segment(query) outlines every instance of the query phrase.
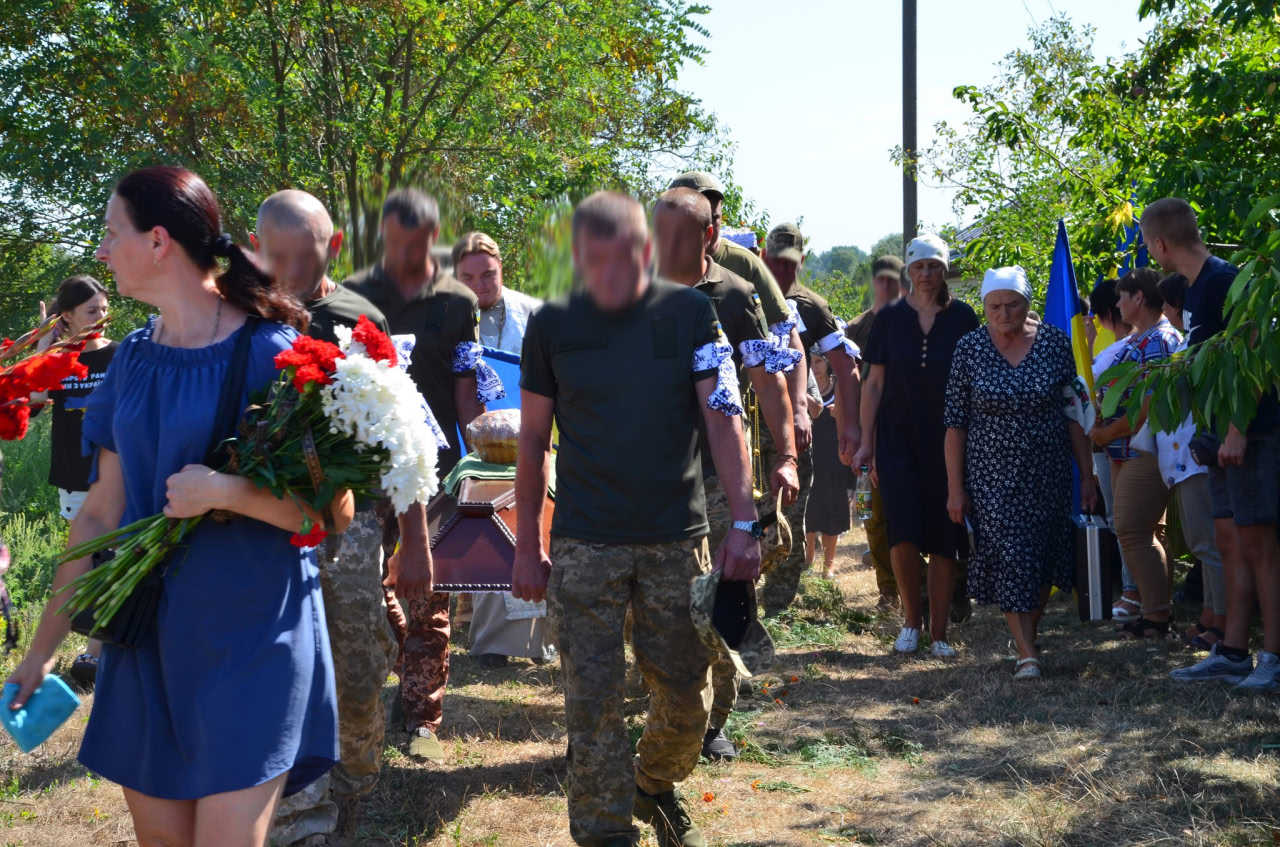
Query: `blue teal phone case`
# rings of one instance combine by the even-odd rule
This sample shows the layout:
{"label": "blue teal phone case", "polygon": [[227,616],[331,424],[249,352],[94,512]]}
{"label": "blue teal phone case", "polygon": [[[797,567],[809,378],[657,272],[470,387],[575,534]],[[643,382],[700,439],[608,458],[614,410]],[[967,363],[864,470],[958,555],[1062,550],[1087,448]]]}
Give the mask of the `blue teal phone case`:
{"label": "blue teal phone case", "polygon": [[0,721],[11,735],[23,753],[28,753],[42,743],[67,720],[80,704],[80,700],[59,677],[50,674],[31,696],[23,708],[15,711],[8,708],[20,689],[16,684],[6,683],[0,696]]}

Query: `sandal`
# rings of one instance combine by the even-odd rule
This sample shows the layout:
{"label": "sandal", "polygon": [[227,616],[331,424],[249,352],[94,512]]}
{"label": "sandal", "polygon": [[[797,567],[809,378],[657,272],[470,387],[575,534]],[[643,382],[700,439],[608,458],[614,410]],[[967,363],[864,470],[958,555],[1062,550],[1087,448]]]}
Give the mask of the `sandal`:
{"label": "sandal", "polygon": [[[1128,640],[1162,640],[1168,637],[1171,621],[1158,622],[1149,620],[1144,617],[1140,617],[1123,625],[1119,631]],[[1149,636],[1148,633],[1155,633]]]}
{"label": "sandal", "polygon": [[1191,629],[1184,632],[1182,636],[1183,641],[1187,646],[1192,646],[1194,640],[1208,631],[1208,628],[1204,626],[1199,620],[1194,622],[1195,635],[1190,635]]}
{"label": "sandal", "polygon": [[1042,676],[1043,662],[1038,658],[1032,657],[1017,660],[1013,679],[1020,680],[1040,679]]}
{"label": "sandal", "polygon": [[1128,622],[1138,619],[1141,615],[1141,606],[1139,602],[1123,596],[1111,607],[1112,619],[1118,622]]}
{"label": "sandal", "polygon": [[[1224,631],[1216,627],[1206,627],[1201,634],[1193,638],[1188,644],[1190,648],[1207,651],[1211,650],[1214,645],[1222,641],[1225,637]],[[1211,635],[1215,637],[1215,641],[1209,641],[1204,638],[1203,635]]]}

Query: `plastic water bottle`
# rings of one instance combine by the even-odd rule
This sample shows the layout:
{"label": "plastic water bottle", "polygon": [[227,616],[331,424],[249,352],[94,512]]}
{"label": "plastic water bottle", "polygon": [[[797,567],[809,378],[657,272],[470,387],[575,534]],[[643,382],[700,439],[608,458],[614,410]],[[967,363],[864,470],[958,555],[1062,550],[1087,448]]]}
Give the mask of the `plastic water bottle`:
{"label": "plastic water bottle", "polygon": [[866,522],[872,518],[872,485],[868,466],[864,465],[859,468],[859,473],[855,488],[855,509],[860,520]]}

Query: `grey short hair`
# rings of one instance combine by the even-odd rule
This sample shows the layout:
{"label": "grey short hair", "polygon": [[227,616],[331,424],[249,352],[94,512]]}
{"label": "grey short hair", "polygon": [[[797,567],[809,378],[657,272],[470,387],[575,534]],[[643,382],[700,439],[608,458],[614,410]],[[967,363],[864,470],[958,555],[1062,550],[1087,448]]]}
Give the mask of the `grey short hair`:
{"label": "grey short hair", "polygon": [[661,211],[673,211],[686,216],[697,223],[700,228],[704,230],[712,225],[712,215],[710,201],[701,193],[693,189],[684,187],[679,187],[668,190],[659,196],[654,209],[655,217]]}
{"label": "grey short hair", "polygon": [[402,226],[412,229],[427,227],[432,231],[438,231],[440,222],[439,208],[435,199],[427,193],[414,188],[401,188],[393,191],[387,195],[382,208],[382,216],[384,220],[393,214]]}

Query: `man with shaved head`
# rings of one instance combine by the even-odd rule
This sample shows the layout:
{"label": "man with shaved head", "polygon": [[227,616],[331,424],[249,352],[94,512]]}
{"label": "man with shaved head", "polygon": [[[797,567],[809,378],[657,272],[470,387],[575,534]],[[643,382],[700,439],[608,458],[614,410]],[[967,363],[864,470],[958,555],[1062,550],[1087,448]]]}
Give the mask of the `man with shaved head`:
{"label": "man with shaved head", "polygon": [[[325,778],[281,803],[274,840],[277,844],[318,843],[335,830],[347,838],[355,834],[361,797],[372,791],[378,779],[385,737],[385,716],[380,692],[395,660],[396,640],[389,625],[382,581],[382,534],[372,502],[361,502],[346,533],[317,550],[339,702],[340,762]],[[335,325],[353,328],[363,314],[386,332],[388,322],[370,301],[330,279],[326,271],[341,249],[343,234],[335,231],[329,215],[320,200],[303,191],[287,190],[272,195],[261,204],[251,242],[277,281],[301,300],[311,312],[310,335],[336,344]]]}
{"label": "man with shaved head", "polygon": [[[571,836],[579,846],[631,847],[639,840],[634,818],[653,825],[660,847],[700,847],[706,843],[674,786],[696,767],[710,708],[704,692],[712,652],[698,638],[690,612],[692,580],[712,568],[698,444],[699,419],[735,523],[714,555],[725,580],[754,581],[760,569],[759,525],[752,497],[749,459],[740,424],[741,402],[731,355],[709,298],[695,288],[649,277],[652,250],[643,209],[632,197],[600,192],[581,202],[573,217],[573,254],[582,289],[546,304],[530,319],[523,345],[520,443],[517,455],[517,522],[513,594],[529,602],[546,598],[563,666],[569,754],[568,804]],[[632,756],[624,717],[624,620],[631,609],[636,660],[652,694],[645,728]],[[549,477],[552,419],[560,429],[550,550],[543,549],[541,520]]]}
{"label": "man with shaved head", "polygon": [[[738,368],[740,387],[745,374],[755,391],[764,419],[779,449],[768,480],[775,498],[781,492],[785,504],[793,503],[798,493],[797,456],[792,427],[792,411],[784,374],[802,355],[769,332],[758,294],[748,281],[719,265],[708,253],[715,236],[710,201],[695,189],[679,187],[662,194],[655,205],[654,227],[658,253],[658,272],[663,278],[698,289],[712,299],[723,331],[733,348],[733,359]],[[713,761],[736,758],[738,750],[722,731],[737,700],[738,684],[736,668],[730,656],[722,653],[713,659],[712,674],[713,703],[708,728],[703,740],[702,755]],[[714,468],[704,432],[700,430],[703,476],[711,547],[717,547],[729,531],[731,523],[729,501]]]}

